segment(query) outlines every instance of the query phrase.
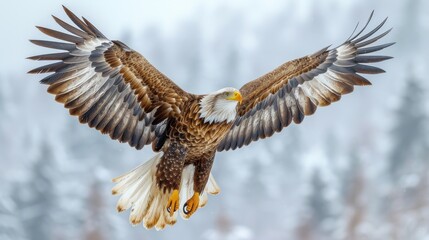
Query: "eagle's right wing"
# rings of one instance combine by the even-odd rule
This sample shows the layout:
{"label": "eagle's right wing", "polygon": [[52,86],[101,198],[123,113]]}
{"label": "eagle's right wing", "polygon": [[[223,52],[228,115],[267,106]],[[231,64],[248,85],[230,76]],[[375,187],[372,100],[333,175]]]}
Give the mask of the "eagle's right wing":
{"label": "eagle's right wing", "polygon": [[373,46],[369,46],[390,32],[390,29],[377,36],[373,36],[384,24],[387,19],[366,34],[361,36],[373,16],[372,12],[369,20],[363,29],[353,37],[351,37],[338,47],[331,49],[325,48],[313,54],[286,63],[259,78],[244,85],[240,90],[243,100],[238,109],[238,116],[227,134],[218,147],[218,151],[240,148],[260,139],[266,138],[288,126],[292,121],[297,124],[301,123],[305,116],[313,114],[318,106],[326,106],[339,100],[342,95],[352,92],[355,85],[370,85],[369,81],[359,74],[373,74],[384,73],[382,69],[366,64],[383,61],[392,58],[388,56],[370,55],[366,54],[381,50],[392,45],[391,43]]}
{"label": "eagle's right wing", "polygon": [[48,92],[56,95],[55,99],[69,109],[70,114],[78,116],[81,123],[85,123],[122,142],[127,142],[133,147],[139,149],[155,140],[164,131],[166,119],[179,115],[183,104],[190,96],[154,67],[142,56],[119,41],[112,41],[107,38],[85,18],[82,20],[75,16],[71,11],[64,7],[66,13],[79,29],[74,27],[55,17],[54,18],[57,23],[72,34],[60,32],[42,27],[38,27],[42,32],[52,37],[65,41],[66,42],[57,42],[37,40],[30,40],[34,44],[44,47],[63,50],[63,52],[28,57],[33,60],[56,60],[57,62],[33,69],[29,73],[53,73],[42,79],[41,83],[49,85]]}

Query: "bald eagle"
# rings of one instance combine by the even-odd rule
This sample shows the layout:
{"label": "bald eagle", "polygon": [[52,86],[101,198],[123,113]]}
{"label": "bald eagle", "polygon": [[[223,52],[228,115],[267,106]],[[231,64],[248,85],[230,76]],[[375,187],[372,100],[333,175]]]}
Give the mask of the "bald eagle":
{"label": "bald eagle", "polygon": [[70,114],[78,117],[79,121],[137,149],[149,144],[157,155],[133,170],[113,180],[116,184],[112,190],[113,194],[121,195],[116,208],[120,212],[131,208],[130,221],[133,225],[141,223],[147,228],[163,229],[167,224],[174,225],[179,211],[183,218],[188,218],[207,203],[207,194],[218,194],[220,189],[210,172],[217,151],[232,150],[248,145],[252,142],[269,137],[292,123],[300,124],[305,116],[313,114],[318,106],[325,106],[340,99],[342,95],[352,92],[355,85],[370,85],[369,81],[359,74],[376,74],[385,72],[381,69],[367,64],[387,60],[389,56],[367,55],[392,45],[393,43],[369,46],[389,33],[390,29],[379,35],[373,36],[384,24],[387,19],[366,34],[362,35],[372,17],[372,13],[363,29],[336,48],[327,47],[307,56],[287,62],[263,76],[246,84],[239,89],[227,87],[202,96],[186,92],[153,66],[140,54],[121,42],[110,40],[85,18],[80,19],[64,6],[65,12],[75,25],[71,25],[54,16],[54,20],[69,33],[38,27],[42,33],[62,41],[29,40],[35,45],[64,51],[28,57],[33,60],[52,60],[56,62],[33,69],[29,73],[51,73],[40,81],[49,86],[47,91],[55,96],[55,100],[63,104]]}

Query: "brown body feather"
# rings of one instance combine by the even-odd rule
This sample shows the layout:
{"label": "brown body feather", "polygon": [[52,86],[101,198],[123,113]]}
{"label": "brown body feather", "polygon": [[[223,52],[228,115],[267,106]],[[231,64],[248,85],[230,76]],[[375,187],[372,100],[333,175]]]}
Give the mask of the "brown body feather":
{"label": "brown body feather", "polygon": [[[199,106],[202,95],[191,99],[186,103],[181,115],[169,123],[169,129],[165,133],[168,139],[163,147],[163,151],[166,153],[161,160],[157,175],[161,188],[165,187],[169,190],[174,189],[178,189],[180,184],[182,169],[188,165],[192,164],[196,167],[194,179],[194,191],[198,192],[202,192],[207,182],[215,155],[217,146],[229,130],[232,124],[224,122],[208,124],[203,121],[200,117]],[[170,174],[177,176],[168,178],[164,177]]]}

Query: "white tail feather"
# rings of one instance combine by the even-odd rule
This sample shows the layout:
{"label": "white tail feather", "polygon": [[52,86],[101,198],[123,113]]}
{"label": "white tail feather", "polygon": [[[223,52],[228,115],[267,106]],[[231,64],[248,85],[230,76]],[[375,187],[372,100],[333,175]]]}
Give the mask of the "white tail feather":
{"label": "white tail feather", "polygon": [[120,212],[131,208],[130,218],[129,219],[131,224],[136,225],[142,222],[146,228],[151,228],[155,226],[158,230],[164,228],[166,224],[174,224],[177,214],[170,217],[170,215],[165,213],[168,200],[171,192],[167,191],[165,193],[160,190],[156,182],[156,167],[164,153],[159,153],[148,161],[129,172],[112,180],[117,183],[112,190],[112,194],[122,194],[122,195],[117,204],[117,210]]}
{"label": "white tail feather", "polygon": [[[193,188],[194,182],[193,184],[193,179],[195,168],[193,165],[188,165],[183,169],[182,176],[180,196],[180,206],[182,206],[186,203],[187,199],[191,198],[193,194]],[[183,207],[179,207],[180,214],[182,218],[186,220],[189,218],[183,211]]]}
{"label": "white tail feather", "polygon": [[216,182],[212,174],[210,173],[209,179],[207,184],[204,190],[213,195],[220,193],[220,188]]}
{"label": "white tail feather", "polygon": [[[120,212],[131,208],[130,219],[131,224],[136,225],[142,222],[146,228],[150,228],[154,227],[158,230],[163,229],[167,224],[172,225],[177,221],[177,212],[170,216],[167,210],[167,206],[168,200],[172,192],[170,191],[163,192],[157,185],[156,176],[156,171],[157,165],[164,154],[161,152],[148,161],[129,172],[112,180],[116,184],[112,190],[112,194],[122,194],[117,203],[117,210]],[[193,195],[193,179],[195,168],[193,165],[186,166],[182,173],[182,178],[180,190],[180,207]],[[199,207],[204,207],[208,199],[207,193],[216,194],[221,192],[211,173],[208,182],[202,194],[201,192]],[[183,207],[178,208],[183,219],[188,219],[189,217],[183,213]]]}

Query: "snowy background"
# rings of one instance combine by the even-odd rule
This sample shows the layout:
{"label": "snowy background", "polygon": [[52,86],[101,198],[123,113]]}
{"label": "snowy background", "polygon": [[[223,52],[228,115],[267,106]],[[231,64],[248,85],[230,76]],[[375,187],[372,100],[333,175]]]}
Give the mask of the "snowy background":
{"label": "snowy background", "polygon": [[[3,1],[0,16],[0,54],[0,239],[24,240],[77,239],[97,240],[108,239],[229,239],[233,240],[264,239],[332,240],[339,239],[429,239],[429,106],[429,84],[426,71],[429,67],[429,2],[421,0],[294,1],[290,0],[266,1],[199,1],[195,0],[169,1],[124,0],[120,1]],[[238,151],[217,153],[213,171],[222,191],[220,195],[209,197],[208,205],[187,221],[180,219],[176,225],[161,232],[145,230],[141,225],[133,227],[128,223],[128,213],[116,214],[115,205],[117,197],[111,196],[112,179],[153,156],[149,147],[139,151],[114,141],[79,123],[46,92],[46,87],[38,84],[39,76],[26,75],[27,71],[41,64],[24,59],[47,51],[29,43],[27,39],[46,39],[33,25],[61,29],[50,17],[51,13],[66,20],[60,3],[91,20],[108,38],[121,40],[144,55],[160,70],[189,92],[206,93],[227,86],[239,87],[289,60],[306,55],[330,44],[338,45],[349,36],[357,21],[365,22],[371,11],[375,8],[374,26],[389,15],[385,29],[395,28],[381,43],[394,41],[399,43],[379,53],[396,57],[378,65],[388,73],[369,77],[374,86],[356,88],[354,92],[331,106],[318,109],[314,116],[307,117],[301,125],[293,125],[268,140],[260,141]]]}

